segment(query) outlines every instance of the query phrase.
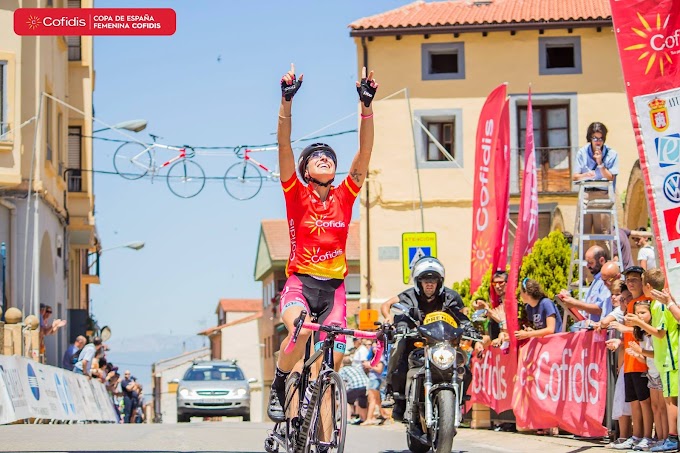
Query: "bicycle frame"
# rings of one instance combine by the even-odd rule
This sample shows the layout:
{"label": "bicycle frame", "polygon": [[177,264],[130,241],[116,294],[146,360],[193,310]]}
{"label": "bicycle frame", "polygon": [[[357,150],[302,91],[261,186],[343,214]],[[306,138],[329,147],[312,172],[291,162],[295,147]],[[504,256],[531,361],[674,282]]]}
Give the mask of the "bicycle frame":
{"label": "bicycle frame", "polygon": [[[310,355],[310,350],[313,343],[312,336],[308,340],[303,363],[298,382],[294,385],[297,389],[297,414],[287,418],[285,422],[277,423],[265,441],[265,449],[269,452],[278,451],[279,446],[284,448],[293,447],[294,451],[298,451],[302,443],[307,442],[312,415],[317,409],[321,410],[322,401],[317,393],[322,389],[324,380],[338,375],[334,370],[334,345],[337,336],[342,335],[354,336],[358,338],[375,339],[379,340],[378,348],[371,362],[371,366],[376,366],[380,361],[385,345],[385,335],[392,327],[388,324],[381,325],[381,330],[372,332],[348,329],[335,325],[324,326],[314,322],[303,322],[308,314],[304,309],[295,321],[295,331],[283,353],[290,353],[295,346],[299,334],[302,328],[314,331],[322,331],[327,334],[320,349]],[[300,410],[303,406],[306,392],[311,381],[316,381],[315,392],[304,418],[300,418]],[[296,432],[305,433],[303,438],[295,438],[295,445],[286,445],[291,440],[288,429],[292,426]],[[312,367],[323,356],[321,367],[315,379],[311,379]],[[295,398],[288,395],[283,403],[286,414]],[[343,439],[345,432],[343,427],[340,431]],[[345,427],[346,420],[342,420]],[[341,444],[344,445],[344,439]]]}
{"label": "bicycle frame", "polygon": [[252,149],[246,148],[244,151],[244,156],[243,158],[245,162],[250,162],[257,166],[267,173],[273,178],[277,178],[281,175],[271,170],[261,163],[256,160],[250,156],[251,153],[261,151],[265,151],[273,148],[257,149]]}

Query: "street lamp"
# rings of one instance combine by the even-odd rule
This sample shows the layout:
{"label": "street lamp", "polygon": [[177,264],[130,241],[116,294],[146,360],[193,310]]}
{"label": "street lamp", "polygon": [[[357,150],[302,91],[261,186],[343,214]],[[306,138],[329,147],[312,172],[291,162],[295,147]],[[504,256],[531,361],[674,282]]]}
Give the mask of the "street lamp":
{"label": "street lamp", "polygon": [[141,241],[134,241],[136,242],[131,242],[127,244],[120,245],[113,247],[101,250],[98,251],[99,255],[105,251],[122,248],[128,248],[134,250],[139,250],[145,247],[145,243]]}
{"label": "street lamp", "polygon": [[[135,241],[129,243],[116,246],[100,250],[89,254],[89,256],[96,255],[96,259],[92,260],[88,267],[88,271],[95,263],[99,264],[99,259],[102,253],[108,251],[116,249],[124,248],[128,248],[137,251],[141,249],[145,246],[145,243],[141,241]],[[97,277],[99,274],[99,266],[97,266]]]}
{"label": "street lamp", "polygon": [[147,127],[147,120],[141,119],[136,120],[131,120],[122,122],[112,126],[100,129],[93,131],[93,133],[101,132],[106,130],[113,129],[123,129],[128,130],[134,132],[139,132],[143,130]]}

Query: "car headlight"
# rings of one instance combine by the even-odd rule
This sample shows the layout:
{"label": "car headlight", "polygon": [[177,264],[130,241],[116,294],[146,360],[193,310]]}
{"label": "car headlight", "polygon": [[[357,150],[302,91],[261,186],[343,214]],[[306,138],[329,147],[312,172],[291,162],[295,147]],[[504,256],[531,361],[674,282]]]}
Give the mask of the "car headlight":
{"label": "car headlight", "polygon": [[438,344],[430,349],[430,358],[433,363],[440,369],[445,370],[449,368],[453,365],[455,357],[455,349],[447,344]]}
{"label": "car headlight", "polygon": [[179,391],[179,395],[183,397],[185,397],[190,396],[192,392],[189,389],[185,388],[180,388]]}
{"label": "car headlight", "polygon": [[235,393],[238,396],[243,396],[247,394],[247,390],[244,388],[240,388],[236,390]]}

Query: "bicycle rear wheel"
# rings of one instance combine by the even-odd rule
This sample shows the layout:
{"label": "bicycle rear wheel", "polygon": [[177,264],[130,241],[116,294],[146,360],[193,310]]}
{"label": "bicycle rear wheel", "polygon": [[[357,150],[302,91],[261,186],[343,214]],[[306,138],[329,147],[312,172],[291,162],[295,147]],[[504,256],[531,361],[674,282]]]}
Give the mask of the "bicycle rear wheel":
{"label": "bicycle rear wheel", "polygon": [[[314,406],[305,449],[302,453],[316,453],[321,445],[328,447],[327,452],[343,453],[344,447],[347,423],[347,399],[345,385],[339,374],[334,371],[326,371],[323,377],[317,400]],[[303,423],[302,429],[304,429],[306,423]]]}
{"label": "bicycle rear wheel", "polygon": [[261,189],[263,181],[262,175],[258,167],[247,161],[238,162],[229,167],[224,176],[224,186],[227,193],[234,199],[243,201],[251,199],[257,195]]}
{"label": "bicycle rear wheel", "polygon": [[117,173],[122,177],[129,180],[134,180],[139,179],[146,175],[152,167],[152,159],[149,151],[145,145],[135,142],[127,142],[120,145],[114,154],[113,161],[114,167]]}
{"label": "bicycle rear wheel", "polygon": [[174,163],[169,169],[166,178],[167,184],[170,191],[175,195],[181,198],[191,198],[199,194],[203,189],[205,185],[205,173],[201,166],[197,163],[189,159],[183,158]]}

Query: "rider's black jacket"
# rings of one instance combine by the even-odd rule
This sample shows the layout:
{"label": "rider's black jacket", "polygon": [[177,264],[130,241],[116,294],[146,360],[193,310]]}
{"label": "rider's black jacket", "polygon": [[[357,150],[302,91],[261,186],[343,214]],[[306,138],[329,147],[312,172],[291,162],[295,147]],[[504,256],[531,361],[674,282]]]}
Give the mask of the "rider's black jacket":
{"label": "rider's black jacket", "polygon": [[[443,311],[453,316],[463,329],[470,332],[476,332],[468,317],[461,311],[464,307],[462,299],[458,293],[452,289],[445,287],[443,292],[435,297],[435,300],[428,302],[423,294],[420,295],[416,294],[415,288],[411,287],[398,295],[399,303],[408,308],[410,315],[418,321],[422,321],[427,314],[436,311]],[[395,324],[406,322],[409,328],[415,327],[411,321],[405,316],[398,314],[395,318]]]}

